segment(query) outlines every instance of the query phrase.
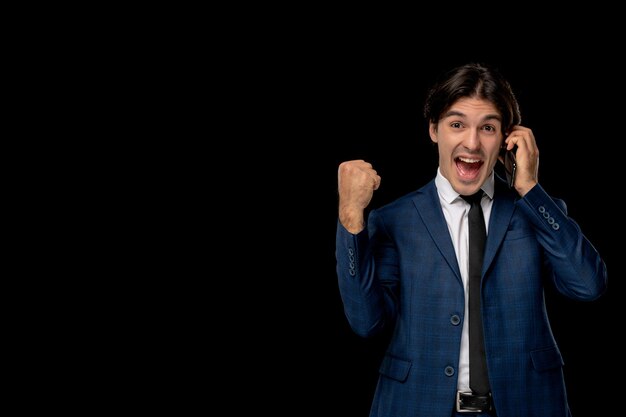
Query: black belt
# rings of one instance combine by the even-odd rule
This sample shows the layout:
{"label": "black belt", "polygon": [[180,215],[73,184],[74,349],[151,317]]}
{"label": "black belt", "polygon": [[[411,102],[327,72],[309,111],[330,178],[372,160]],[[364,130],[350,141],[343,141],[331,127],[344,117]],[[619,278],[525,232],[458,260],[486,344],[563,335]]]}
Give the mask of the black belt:
{"label": "black belt", "polygon": [[492,411],[493,409],[491,393],[484,395],[478,395],[471,392],[465,392],[457,391],[456,402],[456,411],[460,413],[470,412],[479,413]]}

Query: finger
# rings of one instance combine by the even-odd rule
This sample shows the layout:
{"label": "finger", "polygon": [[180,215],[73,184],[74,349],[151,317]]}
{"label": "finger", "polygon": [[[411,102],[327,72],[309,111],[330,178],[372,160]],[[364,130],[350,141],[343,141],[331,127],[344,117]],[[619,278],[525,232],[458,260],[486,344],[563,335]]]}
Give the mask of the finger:
{"label": "finger", "polygon": [[526,141],[525,137],[526,136],[519,132],[515,132],[517,133],[512,133],[507,137],[506,142],[506,148],[507,150],[511,150],[516,146],[520,147],[520,144],[525,142]]}
{"label": "finger", "polygon": [[380,187],[381,181],[381,177],[378,175],[374,175],[373,180],[374,180],[373,189],[376,190]]}
{"label": "finger", "polygon": [[515,145],[519,146],[522,141],[528,145],[528,148],[535,148],[536,146],[533,133],[531,129],[523,126],[518,125],[513,127],[509,135],[505,141],[507,145],[507,150],[511,150]]}
{"label": "finger", "polygon": [[372,164],[366,161],[362,160],[358,160],[357,162],[359,167],[362,169],[372,169]]}
{"label": "finger", "polygon": [[522,134],[518,134],[511,142],[510,148],[516,146],[522,149],[529,154],[534,154],[538,153],[537,145],[532,132]]}

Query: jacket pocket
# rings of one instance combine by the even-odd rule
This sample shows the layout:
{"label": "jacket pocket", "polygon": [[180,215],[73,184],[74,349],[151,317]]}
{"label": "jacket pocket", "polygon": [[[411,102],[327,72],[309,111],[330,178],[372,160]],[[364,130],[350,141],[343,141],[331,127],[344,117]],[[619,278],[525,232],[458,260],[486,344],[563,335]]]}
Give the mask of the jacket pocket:
{"label": "jacket pocket", "polygon": [[407,379],[409,371],[411,367],[412,363],[409,361],[397,358],[390,355],[385,355],[380,366],[379,371],[381,374],[398,381],[403,382]]}
{"label": "jacket pocket", "polygon": [[543,371],[556,368],[562,367],[564,363],[560,352],[557,346],[551,346],[553,347],[544,348],[536,350],[530,352],[531,357],[534,368],[538,371]]}
{"label": "jacket pocket", "polygon": [[509,229],[506,233],[504,239],[507,240],[514,240],[521,239],[532,236],[534,235],[534,231],[532,229],[525,227],[526,228]]}

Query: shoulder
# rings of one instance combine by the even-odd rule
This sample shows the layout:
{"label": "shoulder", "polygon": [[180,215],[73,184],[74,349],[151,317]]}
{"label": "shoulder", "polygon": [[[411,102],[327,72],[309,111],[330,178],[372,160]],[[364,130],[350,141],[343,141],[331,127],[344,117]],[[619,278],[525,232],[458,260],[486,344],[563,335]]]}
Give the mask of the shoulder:
{"label": "shoulder", "polygon": [[437,202],[438,196],[434,180],[433,180],[416,190],[408,193],[392,201],[387,203],[376,209],[371,211],[383,216],[390,214],[394,214],[400,211],[409,209],[414,210],[415,206],[429,200],[432,202]]}

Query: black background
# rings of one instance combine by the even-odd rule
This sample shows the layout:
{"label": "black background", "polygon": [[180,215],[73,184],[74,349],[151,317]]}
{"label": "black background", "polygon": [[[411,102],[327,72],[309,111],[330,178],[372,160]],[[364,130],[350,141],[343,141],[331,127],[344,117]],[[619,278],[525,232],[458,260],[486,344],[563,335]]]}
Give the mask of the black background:
{"label": "black background", "polygon": [[[370,206],[378,207],[423,185],[435,176],[437,159],[421,114],[426,89],[444,69],[474,60],[497,65],[511,82],[521,105],[523,123],[534,131],[541,154],[540,182],[549,193],[566,201],[570,213],[603,256],[609,271],[609,292],[592,303],[572,302],[549,292],[547,299],[555,334],[566,363],[564,370],[574,417],[612,415],[621,402],[620,382],[623,374],[621,335],[623,259],[619,259],[621,219],[622,162],[624,137],[622,37],[610,34],[622,28],[605,19],[610,12],[603,6],[603,17],[581,8],[583,20],[547,16],[544,10],[532,10],[529,17],[488,15],[472,18],[452,11],[432,16],[425,11],[409,15],[409,25],[377,18],[378,9],[369,8],[375,19],[323,9],[299,11],[263,4],[228,16],[186,13],[178,22],[148,18],[156,30],[139,30],[140,42],[121,36],[122,61],[117,48],[111,48],[112,60],[102,57],[104,75],[87,79],[114,96],[96,129],[107,133],[104,140],[91,141],[97,149],[81,160],[88,164],[103,154],[107,164],[97,171],[105,179],[120,180],[108,185],[95,205],[104,213],[91,219],[114,234],[97,266],[113,271],[111,286],[96,279],[97,290],[106,293],[106,308],[98,309],[113,337],[98,335],[96,346],[103,351],[78,363],[92,375],[92,361],[114,370],[113,387],[118,390],[126,384],[143,407],[171,402],[177,409],[193,404],[213,411],[216,400],[223,400],[230,409],[272,414],[286,408],[288,415],[367,417],[386,337],[364,340],[353,334],[346,322],[338,290],[334,255],[337,214],[337,167],[342,160],[361,158],[371,161],[384,179]],[[138,305],[139,315],[129,317],[113,296]],[[569,23],[568,31],[552,29],[553,23]],[[237,395],[215,395],[215,385]],[[68,214],[78,215],[86,203],[82,201]],[[95,248],[83,243],[90,261]],[[539,27],[549,28],[550,37],[537,33]],[[79,354],[83,340],[68,354]],[[117,266],[133,258],[133,266]],[[110,325],[111,314],[120,321]],[[135,119],[130,128],[123,123]]]}

